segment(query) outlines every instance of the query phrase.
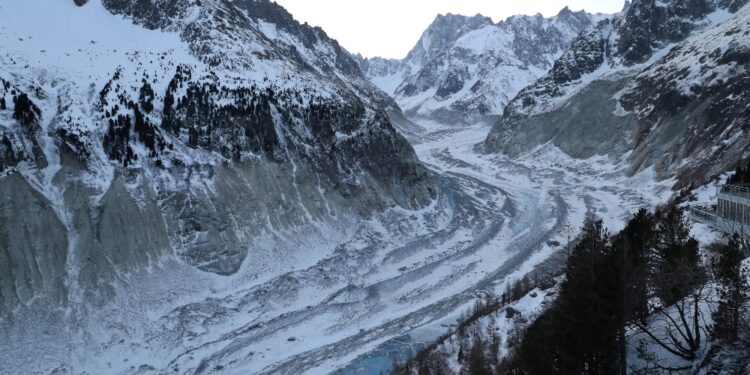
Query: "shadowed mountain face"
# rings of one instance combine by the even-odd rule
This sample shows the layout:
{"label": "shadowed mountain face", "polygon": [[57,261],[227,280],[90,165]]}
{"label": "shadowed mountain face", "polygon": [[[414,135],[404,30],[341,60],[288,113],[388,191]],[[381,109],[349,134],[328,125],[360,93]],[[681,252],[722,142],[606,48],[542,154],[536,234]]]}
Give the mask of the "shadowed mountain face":
{"label": "shadowed mountain face", "polygon": [[438,16],[404,60],[368,59],[359,59],[360,65],[366,76],[385,91],[391,93],[410,119],[427,118],[447,123],[468,123],[481,117],[502,115],[505,104],[521,89],[545,73],[560,54],[567,49],[571,41],[581,30],[602,17],[580,12],[572,12],[566,7],[557,16],[545,19],[541,15],[531,16],[515,16],[494,25],[489,18],[478,15],[473,17],[454,15]]}
{"label": "shadowed mountain face", "polygon": [[550,141],[573,157],[586,158],[597,154],[626,159],[634,173],[653,166],[661,179],[676,176],[679,187],[732,168],[735,162],[744,157],[748,139],[743,135],[748,112],[744,99],[747,95],[746,59],[748,11],[742,1],[673,1],[672,2],[635,1],[624,14],[590,27],[577,38],[548,74],[520,92],[509,104],[503,117],[494,127],[485,143],[486,150],[518,156]]}
{"label": "shadowed mountain face", "polygon": [[350,231],[354,223],[395,207],[408,211],[423,208],[436,198],[437,188],[408,143],[395,131],[388,116],[402,116],[393,101],[363,77],[354,60],[320,29],[298,24],[282,7],[268,1],[174,0],[114,0],[62,2],[40,13],[36,23],[46,23],[44,28],[27,28],[23,25],[32,14],[29,3],[15,0],[3,5],[3,18],[12,17],[0,35],[4,48],[0,59],[0,135],[1,245],[5,250],[0,257],[0,311],[4,316],[23,305],[40,306],[90,298],[100,303],[116,293],[110,284],[122,274],[176,259],[205,272],[231,276],[244,265],[254,271],[247,254],[273,254],[276,250],[297,258],[312,250],[275,241],[280,238],[317,239],[322,245]]}

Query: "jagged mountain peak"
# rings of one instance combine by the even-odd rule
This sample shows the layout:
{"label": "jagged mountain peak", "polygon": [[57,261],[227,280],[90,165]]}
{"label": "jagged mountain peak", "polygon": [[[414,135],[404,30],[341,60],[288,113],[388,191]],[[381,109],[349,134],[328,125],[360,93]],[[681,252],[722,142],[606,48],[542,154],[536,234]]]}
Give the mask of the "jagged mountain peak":
{"label": "jagged mountain peak", "polygon": [[472,16],[453,13],[448,12],[447,14],[439,13],[428,27],[427,30],[432,29],[438,29],[447,28],[458,29],[467,26],[482,24],[489,22],[492,23],[492,19],[479,13]]}
{"label": "jagged mountain peak", "polygon": [[475,20],[483,21],[489,19],[489,17],[484,16],[480,13],[471,16],[448,12],[444,14],[440,12],[435,18],[430,26],[437,26],[441,24],[455,22],[465,22]]}
{"label": "jagged mountain peak", "polygon": [[[341,93],[341,87],[347,88],[343,92],[363,97],[397,118],[401,118],[400,110],[394,101],[385,93],[379,90],[363,76],[357,61],[321,28],[299,23],[287,10],[275,2],[267,0],[167,0],[101,0],[110,12],[121,15],[146,28],[175,32],[186,42],[192,55],[211,66],[238,72],[250,72],[265,84],[269,82],[280,85],[298,84],[302,81],[311,82],[320,89],[334,95]],[[258,69],[257,67],[270,64],[277,65],[272,69]],[[288,80],[292,76],[303,76],[302,80]]]}
{"label": "jagged mountain peak", "polygon": [[566,6],[554,17],[546,18],[541,15],[515,15],[494,24],[490,18],[478,14],[472,17],[450,14],[437,16],[432,24],[426,29],[413,49],[404,60],[384,59],[358,59],[360,68],[370,80],[382,89],[393,96],[409,117],[431,117],[436,120],[450,122],[465,122],[476,116],[495,116],[503,113],[503,107],[520,89],[543,74],[551,67],[554,60],[569,46],[572,39],[587,26],[606,17],[602,15],[592,15],[582,11],[574,12]]}
{"label": "jagged mountain peak", "polygon": [[408,77],[416,73],[434,58],[445,50],[462,36],[474,30],[493,24],[492,19],[479,14],[470,16],[449,13],[445,14],[438,14],[433,21],[421,35],[417,42],[404,59],[389,59],[377,57],[367,58],[360,56],[354,56],[361,70],[369,80],[391,96],[395,94],[397,87]]}
{"label": "jagged mountain peak", "polygon": [[[395,98],[409,116],[433,118],[448,122],[462,122],[477,115],[482,116],[501,114],[504,106],[520,89],[550,68],[554,60],[568,47],[570,42],[580,31],[599,18],[584,12],[573,12],[568,9],[561,11],[560,15],[549,18],[538,15],[531,16],[519,15],[510,17],[496,24],[487,21],[476,25],[472,28],[460,27],[450,35],[455,39],[449,44],[441,48],[421,65],[411,71],[394,92]],[[429,28],[422,40],[431,36]],[[414,49],[419,51],[420,44]]]}
{"label": "jagged mountain peak", "polygon": [[448,13],[444,15],[440,13],[423,33],[416,45],[406,56],[405,61],[414,66],[422,66],[461,36],[470,31],[492,23],[491,18],[478,14],[474,16],[467,16]]}
{"label": "jagged mountain peak", "polygon": [[[574,22],[584,20],[593,16],[584,10],[573,11],[567,6],[566,6],[553,18],[557,20],[564,21]],[[601,17],[606,17],[605,15]]]}

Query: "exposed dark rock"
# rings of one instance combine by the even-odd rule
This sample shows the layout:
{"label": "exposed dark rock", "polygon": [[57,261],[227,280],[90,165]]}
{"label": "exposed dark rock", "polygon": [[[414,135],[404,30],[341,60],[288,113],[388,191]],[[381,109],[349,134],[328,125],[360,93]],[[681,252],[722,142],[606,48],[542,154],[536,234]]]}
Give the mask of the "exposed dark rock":
{"label": "exposed dark rock", "polygon": [[632,64],[645,62],[651,57],[654,48],[658,48],[666,43],[674,43],[685,39],[695,28],[695,23],[701,20],[708,14],[716,9],[714,1],[710,0],[673,0],[665,6],[659,1],[634,1],[625,14],[619,30],[620,37],[617,48],[618,53],[623,57],[625,64]]}
{"label": "exposed dark rock", "polygon": [[126,16],[131,18],[138,24],[150,29],[157,29],[172,28],[178,20],[188,14],[194,2],[191,0],[166,0],[162,1],[148,0],[102,0],[102,4],[112,13]]}
{"label": "exposed dark rock", "polygon": [[545,110],[554,103],[556,99],[575,89],[581,77],[601,69],[618,69],[624,66],[632,66],[649,60],[657,50],[685,39],[693,32],[707,24],[706,16],[711,12],[720,9],[735,11],[748,0],[739,0],[735,2],[711,0],[672,0],[668,1],[636,0],[621,14],[610,20],[605,20],[587,29],[576,38],[570,49],[557,60],[549,73],[522,90],[506,107],[505,116],[525,116]]}
{"label": "exposed dark rock", "polygon": [[32,129],[34,127],[39,125],[38,122],[41,115],[40,109],[30,100],[27,94],[23,93],[14,98],[14,104],[13,119],[17,120],[22,126],[28,129]]}

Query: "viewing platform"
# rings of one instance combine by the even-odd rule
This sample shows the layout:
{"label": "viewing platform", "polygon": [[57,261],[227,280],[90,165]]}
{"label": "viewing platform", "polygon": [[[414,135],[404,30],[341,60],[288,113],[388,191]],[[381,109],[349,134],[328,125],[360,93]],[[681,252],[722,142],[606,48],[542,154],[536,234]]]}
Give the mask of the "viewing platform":
{"label": "viewing platform", "polygon": [[716,229],[729,234],[738,234],[742,236],[750,235],[750,186],[744,185],[725,185],[718,188],[717,195],[717,203],[712,205],[694,206],[690,207],[690,214],[691,218],[704,223]]}

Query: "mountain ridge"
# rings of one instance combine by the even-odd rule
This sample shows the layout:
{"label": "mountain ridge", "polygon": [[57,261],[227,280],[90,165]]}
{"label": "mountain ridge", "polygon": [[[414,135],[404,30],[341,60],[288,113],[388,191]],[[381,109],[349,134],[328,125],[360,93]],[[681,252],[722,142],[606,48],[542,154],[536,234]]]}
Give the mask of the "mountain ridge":
{"label": "mountain ridge", "polygon": [[[635,173],[654,166],[660,179],[677,178],[676,187],[683,187],[691,181],[703,181],[715,174],[732,168],[735,161],[743,158],[742,153],[733,152],[721,157],[702,154],[711,147],[704,141],[684,149],[678,136],[686,130],[677,121],[678,114],[669,108],[676,105],[687,110],[683,103],[694,100],[694,112],[687,112],[683,121],[696,121],[696,126],[703,127],[716,122],[707,118],[697,120],[707,114],[699,96],[676,94],[666,85],[645,87],[641,75],[673,58],[687,44],[695,43],[710,30],[717,29],[741,16],[744,2],[713,1],[705,0],[688,9],[680,0],[656,4],[646,1],[634,1],[626,13],[612,20],[606,20],[587,29],[573,43],[571,49],[560,58],[550,72],[523,90],[507,105],[505,115],[495,124],[484,144],[489,152],[501,152],[513,157],[529,152],[546,143],[554,144],[573,157],[586,158],[596,155],[610,155],[613,159],[625,158]],[[633,96],[642,98],[663,115],[657,119],[644,116],[643,103],[637,104],[632,100]],[[641,89],[653,93],[650,98],[633,93],[635,83],[640,81]],[[583,116],[583,110],[591,100],[597,100],[598,105]],[[654,41],[634,39],[623,35],[649,35]],[[645,24],[656,29],[653,33],[643,31],[634,33]],[[708,70],[707,56],[694,62]],[[668,155],[676,152],[680,157],[658,155],[669,149]],[[729,68],[731,62],[717,63]],[[664,131],[657,131],[661,121]],[[642,18],[642,14],[649,14],[651,18]],[[714,164],[713,157],[722,161]],[[599,145],[594,139],[602,140]]]}
{"label": "mountain ridge", "polygon": [[532,16],[512,16],[497,23],[484,16],[438,16],[426,30],[415,46],[403,60],[373,58],[369,59],[358,58],[360,67],[369,79],[394,97],[408,117],[415,119],[423,117],[449,123],[469,123],[472,118],[501,115],[505,102],[510,100],[515,93],[548,70],[557,55],[561,54],[576,34],[590,23],[605,16],[571,11],[567,6],[554,17],[545,18],[540,15]]}

